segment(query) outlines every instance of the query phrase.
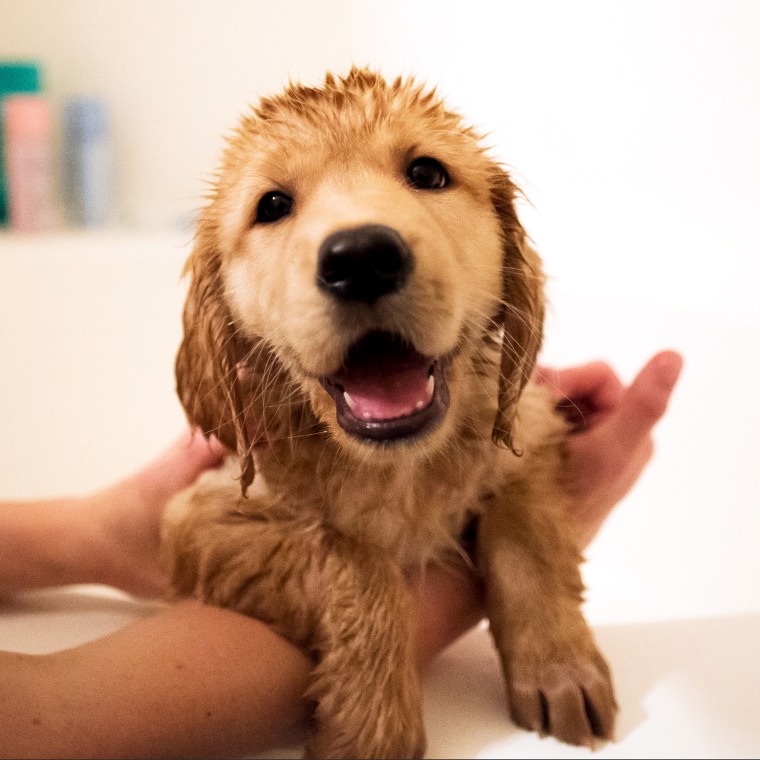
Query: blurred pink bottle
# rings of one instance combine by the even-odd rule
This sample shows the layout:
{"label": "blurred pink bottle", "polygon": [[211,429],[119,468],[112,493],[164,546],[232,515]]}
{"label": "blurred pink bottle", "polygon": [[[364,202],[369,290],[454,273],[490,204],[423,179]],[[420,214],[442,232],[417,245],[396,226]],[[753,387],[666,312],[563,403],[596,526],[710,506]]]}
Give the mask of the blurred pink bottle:
{"label": "blurred pink bottle", "polygon": [[21,232],[34,232],[50,230],[55,226],[56,220],[53,199],[53,170],[51,140],[51,121],[49,104],[43,96],[31,95],[14,95],[3,100],[4,141],[6,153],[6,169],[8,186],[9,218],[11,229]]}

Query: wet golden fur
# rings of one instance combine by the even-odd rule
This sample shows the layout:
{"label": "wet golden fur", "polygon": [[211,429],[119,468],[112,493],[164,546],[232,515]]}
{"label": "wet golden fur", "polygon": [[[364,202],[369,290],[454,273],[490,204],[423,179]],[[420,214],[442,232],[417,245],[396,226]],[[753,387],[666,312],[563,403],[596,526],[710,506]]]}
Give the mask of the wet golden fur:
{"label": "wet golden fur", "polygon": [[[177,497],[166,512],[163,548],[175,595],[189,595],[260,617],[314,657],[310,692],[317,720],[306,753],[330,757],[419,756],[425,749],[419,682],[411,655],[409,599],[403,572],[428,562],[457,562],[461,532],[474,515],[480,520],[475,559],[485,578],[490,625],[503,663],[512,717],[520,724],[580,745],[611,736],[616,708],[609,673],[579,609],[582,592],[577,541],[564,521],[562,450],[566,429],[541,389],[527,382],[541,342],[544,302],[540,261],[529,245],[513,205],[517,191],[507,173],[487,155],[477,134],[431,92],[407,79],[388,83],[370,71],[354,69],[345,78],[328,77],[322,87],[289,86],[283,94],[260,101],[231,137],[187,267],[191,279],[184,317],[184,337],[177,359],[178,391],[190,421],[237,452],[239,457]],[[407,444],[377,445],[349,436],[336,421],[335,403],[317,379],[341,367],[351,344],[372,329],[400,334],[424,356],[448,356],[449,410],[438,428]],[[404,287],[372,303],[336,303],[315,286],[316,251],[331,232],[365,224],[382,224],[397,230],[413,252],[415,267]],[[410,188],[404,181],[405,166],[417,156],[433,156],[448,168],[452,184],[441,192]],[[294,198],[293,214],[273,225],[254,222],[258,198],[275,188]]]}

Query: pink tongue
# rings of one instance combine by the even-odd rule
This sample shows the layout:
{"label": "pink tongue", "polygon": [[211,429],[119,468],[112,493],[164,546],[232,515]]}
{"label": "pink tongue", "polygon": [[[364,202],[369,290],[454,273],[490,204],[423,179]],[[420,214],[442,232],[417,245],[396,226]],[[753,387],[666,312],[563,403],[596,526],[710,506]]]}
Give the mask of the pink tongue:
{"label": "pink tongue", "polygon": [[410,362],[399,363],[384,366],[376,364],[345,372],[336,378],[351,398],[351,406],[353,414],[360,419],[388,420],[406,416],[426,406],[429,402],[428,383],[428,366]]}

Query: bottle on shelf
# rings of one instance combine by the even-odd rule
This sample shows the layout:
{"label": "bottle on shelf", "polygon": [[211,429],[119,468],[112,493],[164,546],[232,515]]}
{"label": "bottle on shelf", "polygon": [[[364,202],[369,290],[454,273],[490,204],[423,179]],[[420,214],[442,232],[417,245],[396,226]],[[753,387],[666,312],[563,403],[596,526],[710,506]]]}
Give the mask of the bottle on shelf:
{"label": "bottle on shelf", "polygon": [[7,96],[24,93],[29,94],[38,93],[40,89],[41,70],[39,64],[31,61],[15,60],[0,60],[0,226],[7,224],[8,218],[7,175],[5,165],[5,156],[2,120],[2,100]]}
{"label": "bottle on shelf", "polygon": [[82,97],[69,100],[65,105],[63,113],[63,135],[62,144],[63,154],[62,195],[68,221],[72,226],[91,228],[103,226],[114,221],[114,163],[107,109],[104,101],[96,97]]}
{"label": "bottle on shelf", "polygon": [[10,228],[17,232],[38,232],[51,230],[56,226],[57,218],[54,201],[53,165],[51,142],[51,116],[49,103],[43,95],[12,95],[2,100],[2,115]]}

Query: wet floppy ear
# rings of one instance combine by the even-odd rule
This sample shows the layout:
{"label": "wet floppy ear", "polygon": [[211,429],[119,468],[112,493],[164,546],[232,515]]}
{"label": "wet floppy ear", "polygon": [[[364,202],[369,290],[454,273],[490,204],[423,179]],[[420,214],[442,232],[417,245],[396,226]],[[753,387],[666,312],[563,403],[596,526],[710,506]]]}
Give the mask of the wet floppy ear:
{"label": "wet floppy ear", "polygon": [[245,356],[246,348],[236,331],[224,297],[221,270],[221,257],[216,246],[214,229],[206,220],[201,219],[194,249],[185,267],[185,275],[191,278],[183,314],[183,336],[175,362],[175,372],[178,396],[191,425],[199,428],[205,436],[214,435],[229,449],[241,456],[242,475],[241,483],[244,494],[253,479],[254,471],[248,438],[244,423],[243,395],[238,376],[237,365]]}
{"label": "wet floppy ear", "polygon": [[510,448],[513,452],[518,453],[513,438],[513,422],[519,397],[532,372],[543,339],[544,302],[544,279],[538,254],[529,245],[526,233],[519,221],[515,207],[515,198],[520,193],[505,171],[497,167],[492,175],[491,200],[499,220],[502,238],[502,303],[501,320],[503,327],[497,413],[492,433],[493,443]]}

